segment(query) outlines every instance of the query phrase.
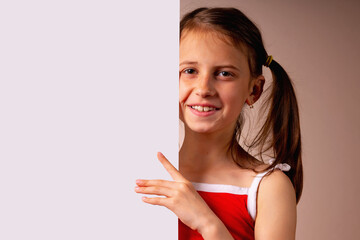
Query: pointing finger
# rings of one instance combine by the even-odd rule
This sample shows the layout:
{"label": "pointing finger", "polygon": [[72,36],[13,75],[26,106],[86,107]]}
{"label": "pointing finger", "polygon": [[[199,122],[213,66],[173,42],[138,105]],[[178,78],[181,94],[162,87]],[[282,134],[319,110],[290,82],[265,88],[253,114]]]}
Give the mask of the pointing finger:
{"label": "pointing finger", "polygon": [[175,181],[186,181],[186,180],[180,173],[166,158],[162,153],[158,152],[157,155],[157,156],[159,160],[167,171]]}

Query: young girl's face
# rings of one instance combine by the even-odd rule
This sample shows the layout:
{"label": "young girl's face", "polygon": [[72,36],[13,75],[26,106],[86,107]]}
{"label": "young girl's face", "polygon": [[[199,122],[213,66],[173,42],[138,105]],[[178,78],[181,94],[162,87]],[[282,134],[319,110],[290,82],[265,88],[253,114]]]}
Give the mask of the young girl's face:
{"label": "young girl's face", "polygon": [[180,52],[179,69],[180,73],[179,80],[179,85],[180,89],[179,96],[180,118],[191,130],[201,133],[208,133],[227,130],[232,133],[236,122],[245,102],[250,95],[252,86],[250,71],[246,55],[238,48],[221,38],[217,34],[212,32],[204,33],[197,33],[194,31],[189,31],[180,39]]}

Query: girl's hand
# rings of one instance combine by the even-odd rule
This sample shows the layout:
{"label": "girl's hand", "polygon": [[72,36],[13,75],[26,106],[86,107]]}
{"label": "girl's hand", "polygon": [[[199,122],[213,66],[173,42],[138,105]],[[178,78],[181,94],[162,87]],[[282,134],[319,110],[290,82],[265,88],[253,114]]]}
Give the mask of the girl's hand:
{"label": "girl's hand", "polygon": [[158,180],[137,180],[135,184],[139,185],[134,189],[138,193],[163,196],[165,197],[143,197],[142,200],[146,203],[154,205],[158,205],[166,207],[176,214],[179,219],[190,228],[198,231],[201,235],[209,226],[216,225],[220,221],[197,192],[191,183],[181,175],[179,171],[159,152],[157,156],[159,160],[171,176],[174,181]]}

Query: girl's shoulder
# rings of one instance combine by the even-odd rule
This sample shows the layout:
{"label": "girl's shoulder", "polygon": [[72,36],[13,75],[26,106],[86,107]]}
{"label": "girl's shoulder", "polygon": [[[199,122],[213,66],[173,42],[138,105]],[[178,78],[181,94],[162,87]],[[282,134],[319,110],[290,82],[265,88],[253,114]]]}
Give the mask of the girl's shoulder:
{"label": "girl's shoulder", "polygon": [[288,176],[279,169],[275,169],[275,170],[264,176],[259,186],[257,200],[257,213],[255,222],[257,230],[257,236],[261,238],[260,235],[266,234],[267,237],[272,236],[280,236],[286,233],[292,235],[295,233],[296,219],[296,196],[294,188]]}
{"label": "girl's shoulder", "polygon": [[[271,159],[268,164],[262,164],[258,166],[255,170],[261,173],[257,174],[257,176],[260,177],[259,190],[262,189],[266,192],[267,191],[276,192],[280,190],[287,190],[284,192],[286,192],[290,193],[295,192],[294,188],[290,179],[284,172],[285,170],[285,172],[290,170],[290,166],[287,164],[277,164],[274,168],[268,169],[270,164],[275,160]],[[280,195],[282,193],[285,191],[281,191]]]}
{"label": "girl's shoulder", "polygon": [[269,191],[269,194],[274,192],[278,194],[286,193],[291,193],[295,194],[295,191],[291,181],[287,175],[282,171],[279,169],[275,169],[264,176],[259,187],[259,192],[261,191],[265,193]]}

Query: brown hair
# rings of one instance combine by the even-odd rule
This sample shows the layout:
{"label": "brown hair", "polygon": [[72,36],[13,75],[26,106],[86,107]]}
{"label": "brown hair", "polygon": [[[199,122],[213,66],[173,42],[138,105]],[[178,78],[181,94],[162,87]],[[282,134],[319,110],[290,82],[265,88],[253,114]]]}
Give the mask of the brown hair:
{"label": "brown hair", "polygon": [[[290,172],[285,172],[290,179],[295,189],[297,202],[298,202],[301,196],[303,184],[303,175],[301,153],[301,141],[298,105],[292,83],[288,75],[278,62],[273,60],[269,66],[273,76],[273,84],[271,92],[267,101],[269,104],[268,112],[264,123],[249,148],[259,147],[260,157],[266,150],[273,149],[275,160],[267,169],[274,168],[276,164],[283,163],[288,163],[291,167]],[[185,31],[197,30],[212,31],[219,33],[227,38],[236,46],[245,48],[247,52],[249,66],[252,78],[262,75],[262,67],[265,63],[268,56],[263,43],[260,31],[250,19],[237,9],[233,8],[199,8],[183,16],[180,25],[180,40]],[[233,137],[230,143],[229,148],[235,162],[241,167],[245,167],[249,165],[244,163],[243,150],[239,144],[239,140],[242,127],[240,119],[236,125]],[[253,162],[252,165],[257,164]]]}

